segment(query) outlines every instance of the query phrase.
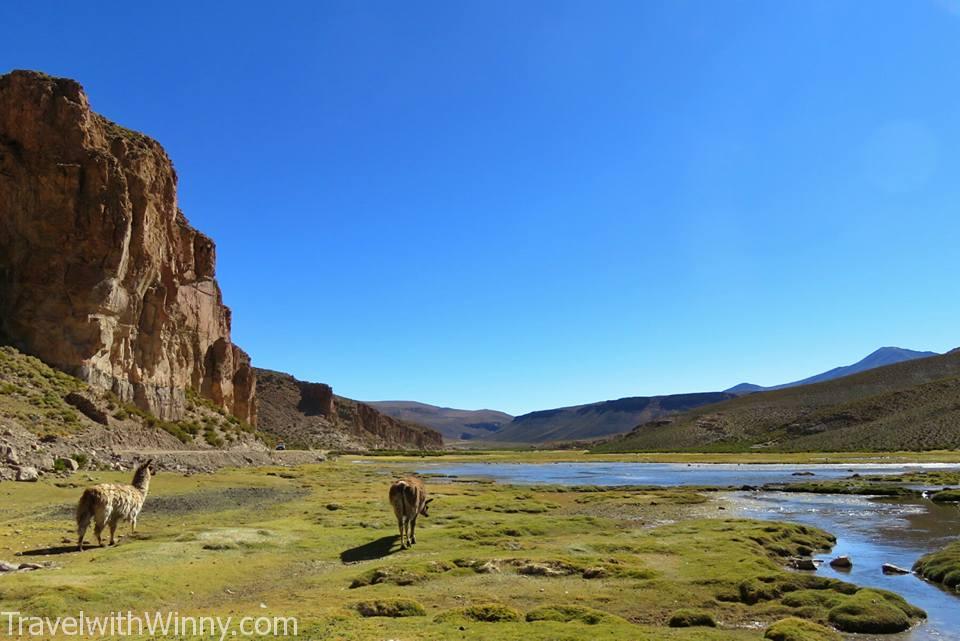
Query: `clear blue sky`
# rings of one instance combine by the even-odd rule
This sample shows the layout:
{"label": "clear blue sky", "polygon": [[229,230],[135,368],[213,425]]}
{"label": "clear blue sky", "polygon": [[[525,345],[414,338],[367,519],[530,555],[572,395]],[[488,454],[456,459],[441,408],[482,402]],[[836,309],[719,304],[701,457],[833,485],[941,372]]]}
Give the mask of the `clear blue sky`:
{"label": "clear blue sky", "polygon": [[338,393],[361,399],[409,399],[464,408],[492,407],[514,413],[625,396],[721,389],[742,381],[773,385],[854,361],[883,344],[944,351],[960,344],[960,0],[558,1],[364,1],[291,3],[2,3],[0,69],[31,68],[75,78],[85,86],[97,111],[162,141],[180,173],[180,204],[193,224],[218,241],[218,276],[234,315],[234,338],[261,366],[332,384]]}

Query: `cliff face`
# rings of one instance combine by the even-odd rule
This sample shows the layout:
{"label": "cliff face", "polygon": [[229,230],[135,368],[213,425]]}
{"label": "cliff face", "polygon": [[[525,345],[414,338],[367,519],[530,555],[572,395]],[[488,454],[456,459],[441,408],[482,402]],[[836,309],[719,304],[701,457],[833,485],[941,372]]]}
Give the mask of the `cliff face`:
{"label": "cliff face", "polygon": [[260,429],[273,435],[290,446],[355,450],[374,449],[409,449],[428,450],[443,448],[441,433],[411,422],[392,418],[363,403],[335,395],[329,385],[299,381],[288,374],[267,370],[255,369],[258,384],[257,403]]}
{"label": "cliff face", "polygon": [[185,410],[185,389],[192,388],[241,419],[255,424],[255,378],[247,355],[230,341],[230,314],[214,276],[215,243],[189,225],[176,203],[176,174],[161,144],[117,125],[91,111],[86,94],[77,82],[19,70],[0,77],[0,339],[92,384],[106,388],[165,419],[181,419]]}

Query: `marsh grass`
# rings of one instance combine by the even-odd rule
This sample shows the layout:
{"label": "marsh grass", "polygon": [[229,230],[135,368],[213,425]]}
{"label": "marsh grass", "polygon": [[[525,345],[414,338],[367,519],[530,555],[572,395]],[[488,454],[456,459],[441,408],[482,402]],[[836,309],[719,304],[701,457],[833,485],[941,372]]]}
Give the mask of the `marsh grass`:
{"label": "marsh grass", "polygon": [[937,551],[921,557],[915,564],[913,568],[919,575],[928,580],[940,584],[955,591],[960,592],[960,541],[956,541]]}
{"label": "marsh grass", "polygon": [[[178,610],[181,614],[282,615],[300,618],[300,637],[355,641],[380,639],[463,640],[631,639],[639,641],[730,641],[763,638],[762,627],[790,615],[826,625],[834,608],[875,598],[870,595],[857,599],[857,586],[783,569],[785,556],[829,548],[835,540],[828,533],[807,526],[705,516],[719,514],[709,492],[585,488],[561,491],[438,479],[428,481],[434,502],[429,517],[420,520],[415,548],[400,551],[386,492],[391,479],[409,472],[410,464],[378,458],[376,464],[358,465],[346,459],[306,467],[230,470],[190,477],[162,473],[155,478],[135,537],[125,536],[117,547],[30,557],[58,563],[60,570],[9,575],[0,589],[5,608],[40,613]],[[41,482],[34,484],[0,484],[0,558],[16,558],[19,553],[55,548],[74,531],[70,511],[80,490]],[[669,619],[684,607],[704,611],[719,627],[668,628]],[[129,482],[126,473],[91,472],[94,482]],[[517,502],[546,507],[545,511],[501,511]],[[669,515],[669,523],[661,524],[657,515]],[[334,496],[339,509],[328,509]]]}

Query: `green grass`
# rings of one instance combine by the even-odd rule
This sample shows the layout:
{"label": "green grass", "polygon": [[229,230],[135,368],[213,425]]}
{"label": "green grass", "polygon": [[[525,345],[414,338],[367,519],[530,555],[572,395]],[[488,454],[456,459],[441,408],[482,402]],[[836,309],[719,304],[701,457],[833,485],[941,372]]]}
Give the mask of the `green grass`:
{"label": "green grass", "polygon": [[834,630],[812,622],[795,617],[789,617],[775,623],[766,630],[764,638],[773,641],[842,641],[842,636]]}
{"label": "green grass", "polygon": [[421,604],[409,599],[386,599],[388,600],[364,601],[356,604],[356,608],[360,615],[366,617],[389,617],[393,618],[417,616],[425,616],[426,612]]}
{"label": "green grass", "polygon": [[957,541],[940,550],[921,557],[915,564],[913,568],[919,575],[930,581],[941,584],[960,593],[960,541]]}
{"label": "green grass", "polygon": [[676,611],[672,614],[669,620],[668,625],[675,628],[688,627],[716,627],[717,623],[712,614],[703,610],[685,608]]}
{"label": "green grass", "polygon": [[210,401],[191,390],[187,391],[187,415],[180,421],[165,421],[132,403],[124,402],[111,392],[92,388],[81,380],[49,367],[36,358],[21,353],[12,347],[2,346],[0,350],[0,422],[17,425],[44,438],[50,439],[75,433],[94,424],[63,399],[71,392],[80,392],[99,403],[116,422],[131,422],[167,432],[183,443],[194,446],[222,447],[253,435],[263,438],[251,426],[233,416],[227,415]]}
{"label": "green grass", "polygon": [[919,620],[927,617],[923,611],[909,604],[900,596],[884,590],[863,589],[848,597],[844,601],[830,609],[828,616],[829,621],[842,631],[852,633],[892,633],[906,630]]}
{"label": "green grass", "polygon": [[[741,641],[762,639],[764,627],[791,615],[827,625],[833,609],[863,598],[851,584],[783,569],[787,556],[829,548],[835,540],[827,532],[801,525],[721,518],[711,495],[685,489],[516,487],[486,483],[427,479],[433,502],[429,518],[420,518],[416,547],[400,551],[386,494],[390,479],[409,473],[410,464],[378,458],[363,466],[347,458],[300,468],[225,470],[206,476],[157,475],[135,536],[125,535],[117,547],[26,558],[57,563],[60,569],[7,576],[2,591],[5,608],[46,615],[82,610],[89,614],[125,610],[176,609],[182,614],[282,615],[298,617],[303,638],[461,640],[630,639],[644,641]],[[15,559],[18,552],[61,546],[63,538],[72,539],[72,508],[82,490],[41,481],[35,484],[0,484],[0,558]],[[668,624],[689,608],[709,616],[718,627],[671,628]],[[91,472],[95,482],[129,482],[129,473]],[[502,508],[527,502],[538,510],[506,511]]]}
{"label": "green grass", "polygon": [[59,436],[73,433],[85,426],[80,414],[63,399],[70,392],[86,390],[87,386],[79,380],[44,364],[37,358],[23,354],[11,347],[0,346],[0,421],[17,424],[42,436]]}
{"label": "green grass", "polygon": [[931,498],[934,502],[943,503],[960,503],[960,490],[944,490],[934,494]]}

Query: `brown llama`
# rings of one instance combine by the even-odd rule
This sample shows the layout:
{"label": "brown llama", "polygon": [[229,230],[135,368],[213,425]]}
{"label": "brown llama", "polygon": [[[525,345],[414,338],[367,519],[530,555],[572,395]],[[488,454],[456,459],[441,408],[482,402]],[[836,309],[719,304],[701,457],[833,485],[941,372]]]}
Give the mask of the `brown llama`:
{"label": "brown llama", "polygon": [[151,476],[156,473],[156,467],[152,458],[137,468],[131,485],[105,483],[88,488],[83,493],[77,507],[76,516],[78,531],[78,550],[83,551],[85,533],[91,521],[95,522],[94,532],[99,544],[103,547],[102,534],[105,525],[109,525],[110,533],[109,545],[115,545],[115,531],[118,523],[122,520],[131,523],[131,534],[136,531],[137,518],[141,511],[149,490]]}
{"label": "brown llama", "polygon": [[428,499],[424,485],[420,479],[411,477],[393,482],[389,490],[389,499],[397,519],[400,535],[401,548],[406,548],[416,543],[415,532],[416,522],[419,515],[428,516],[428,505],[434,499]]}

